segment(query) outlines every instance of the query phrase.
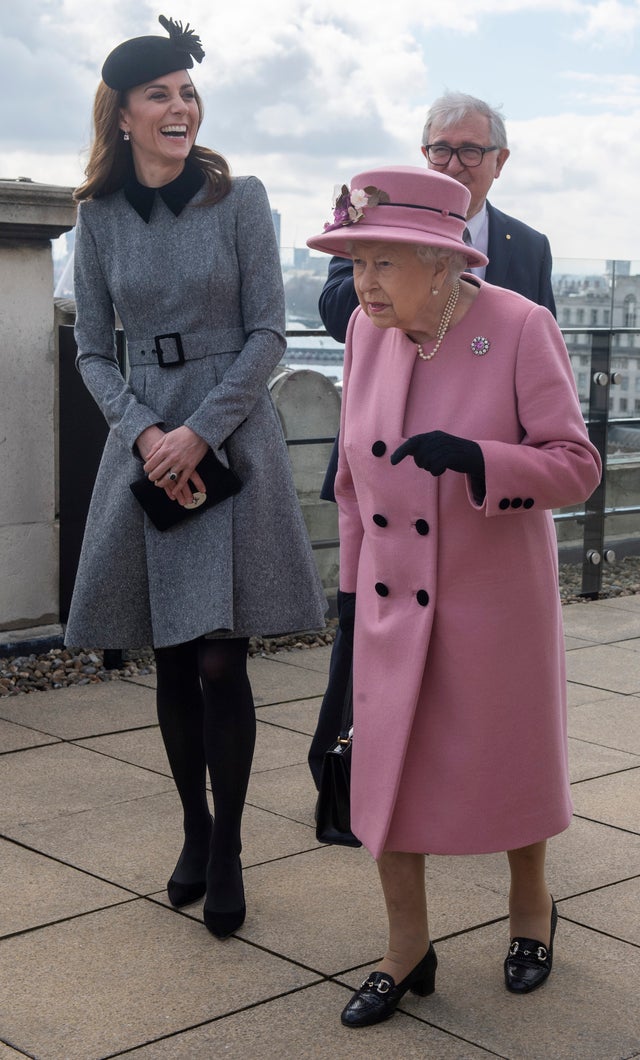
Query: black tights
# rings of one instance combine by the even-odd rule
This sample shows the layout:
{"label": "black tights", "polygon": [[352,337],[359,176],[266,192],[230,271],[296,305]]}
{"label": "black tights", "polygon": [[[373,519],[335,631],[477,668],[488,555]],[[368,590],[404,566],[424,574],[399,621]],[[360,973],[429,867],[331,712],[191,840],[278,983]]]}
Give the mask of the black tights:
{"label": "black tights", "polygon": [[[242,887],[239,863],[241,847],[241,821],[254,751],[256,728],[254,704],[246,667],[248,644],[247,638],[211,640],[201,638],[173,647],[156,649],[158,719],[172,774],[182,803],[185,838],[184,846],[172,877],[178,882],[186,884],[207,878],[207,904],[220,910],[238,908]],[[207,768],[213,793],[214,819],[212,823],[207,800],[206,785]]]}

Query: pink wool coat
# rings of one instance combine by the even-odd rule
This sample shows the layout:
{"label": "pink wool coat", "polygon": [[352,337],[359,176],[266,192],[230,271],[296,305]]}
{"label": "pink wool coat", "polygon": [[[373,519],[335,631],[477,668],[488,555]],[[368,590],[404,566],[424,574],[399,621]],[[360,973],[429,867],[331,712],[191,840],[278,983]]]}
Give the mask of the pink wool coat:
{"label": "pink wool coat", "polygon": [[[346,342],[339,466],[335,489],[340,511],[341,589],[357,593],[354,651],[354,737],[352,771],[352,828],[376,858],[385,850],[454,854],[492,852],[520,847],[556,834],[568,826],[572,812],[567,765],[566,702],[563,632],[557,581],[557,547],[551,509],[584,501],[597,486],[601,470],[598,454],[588,439],[563,338],[551,313],[518,295],[479,281],[480,293],[462,320],[447,334],[435,358],[427,363],[416,357],[416,347],[400,329],[377,330],[359,308],[352,316]],[[485,502],[476,503],[466,476],[448,470],[439,478],[417,467],[411,457],[392,467],[389,457],[407,436],[438,429],[479,442],[487,470]]]}

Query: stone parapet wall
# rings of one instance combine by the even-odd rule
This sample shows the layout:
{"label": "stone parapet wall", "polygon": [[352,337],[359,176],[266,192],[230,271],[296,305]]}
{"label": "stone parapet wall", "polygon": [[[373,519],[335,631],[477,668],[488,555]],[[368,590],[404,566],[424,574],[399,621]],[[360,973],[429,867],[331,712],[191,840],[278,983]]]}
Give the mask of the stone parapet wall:
{"label": "stone parapet wall", "polygon": [[55,415],[56,407],[56,364],[54,334],[53,267],[50,240],[73,226],[76,217],[71,190],[15,181],[0,181],[0,424],[0,467],[2,471],[0,494],[0,629],[24,628],[56,621],[58,613],[58,529],[56,515]]}

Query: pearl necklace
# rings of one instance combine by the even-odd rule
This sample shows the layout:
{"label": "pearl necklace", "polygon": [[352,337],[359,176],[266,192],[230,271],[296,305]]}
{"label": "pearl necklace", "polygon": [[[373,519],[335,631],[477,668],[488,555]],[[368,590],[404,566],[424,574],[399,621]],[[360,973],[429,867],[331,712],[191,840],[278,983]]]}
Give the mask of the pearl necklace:
{"label": "pearl necklace", "polygon": [[417,353],[420,358],[427,361],[432,359],[436,354],[448,329],[459,298],[460,288],[460,281],[456,280],[443,311],[436,335],[436,342],[432,351],[424,354],[422,344],[417,343]]}

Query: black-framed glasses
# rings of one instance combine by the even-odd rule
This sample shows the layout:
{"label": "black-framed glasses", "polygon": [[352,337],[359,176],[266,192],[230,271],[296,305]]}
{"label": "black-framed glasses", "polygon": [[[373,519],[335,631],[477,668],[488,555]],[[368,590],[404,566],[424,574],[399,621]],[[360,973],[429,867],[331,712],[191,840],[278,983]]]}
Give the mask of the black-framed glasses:
{"label": "black-framed glasses", "polygon": [[430,163],[435,166],[444,166],[448,165],[453,155],[456,155],[460,164],[468,168],[480,166],[486,153],[500,150],[497,146],[482,147],[475,145],[464,145],[455,149],[447,144],[436,143],[424,145]]}

